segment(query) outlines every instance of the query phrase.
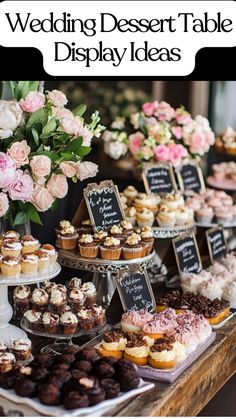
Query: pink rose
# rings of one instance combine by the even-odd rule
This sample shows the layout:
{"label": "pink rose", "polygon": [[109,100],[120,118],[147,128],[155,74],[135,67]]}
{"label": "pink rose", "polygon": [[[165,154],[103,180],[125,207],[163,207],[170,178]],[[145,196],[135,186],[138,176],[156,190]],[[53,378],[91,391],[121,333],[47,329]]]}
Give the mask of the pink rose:
{"label": "pink rose", "polygon": [[48,189],[40,185],[36,185],[34,189],[31,201],[38,211],[42,212],[46,211],[51,208],[52,205],[55,200],[55,199],[51,194]]}
{"label": "pink rose", "polygon": [[96,175],[98,171],[98,166],[94,163],[87,161],[83,161],[85,162],[78,162],[77,165],[77,178],[81,181],[82,181],[88,178],[96,176]]}
{"label": "pink rose", "polygon": [[179,162],[183,159],[181,158],[187,157],[188,153],[185,147],[180,144],[170,144],[168,145],[169,151],[169,161],[174,164],[181,163]]}
{"label": "pink rose", "polygon": [[166,102],[162,101],[158,106],[156,111],[155,112],[155,116],[157,116],[160,121],[168,121],[172,120],[175,116],[175,110]]}
{"label": "pink rose", "polygon": [[90,147],[91,143],[91,142],[93,135],[86,127],[82,127],[79,133],[79,136],[83,137],[83,139],[82,146],[89,147]]}
{"label": "pink rose", "polygon": [[183,108],[177,108],[176,111],[175,117],[178,123],[182,125],[185,125],[190,123],[192,119],[190,113],[188,112]]}
{"label": "pink rose", "polygon": [[20,142],[14,142],[8,150],[7,153],[15,162],[18,166],[20,166],[25,165],[29,163],[29,161],[28,157],[31,150],[29,146],[27,144],[26,140],[24,140]]}
{"label": "pink rose", "polygon": [[68,185],[67,180],[65,175],[61,174],[57,174],[53,173],[51,177],[47,183],[47,188],[51,194],[52,195],[56,198],[63,198],[67,195],[68,191]]}
{"label": "pink rose", "polygon": [[16,172],[16,176],[14,180],[8,187],[4,189],[4,192],[8,192],[9,195],[12,200],[19,200],[25,202],[30,201],[32,196],[33,190],[33,182],[32,178],[29,174],[24,172],[21,170],[17,170]]}
{"label": "pink rose", "polygon": [[163,145],[159,145],[155,148],[154,152],[156,160],[162,162],[168,162],[169,160],[169,148],[167,146]]}
{"label": "pink rose", "polygon": [[0,192],[0,217],[2,217],[7,213],[9,206],[9,202],[8,198],[6,194],[2,192]]}
{"label": "pink rose", "polygon": [[182,128],[178,126],[173,126],[171,130],[173,134],[176,138],[176,139],[180,140],[182,137]]}
{"label": "pink rose", "polygon": [[83,127],[83,124],[79,117],[75,117],[72,115],[71,117],[62,119],[60,125],[61,129],[66,133],[70,135],[79,135],[79,134]]}
{"label": "pink rose", "polygon": [[16,175],[16,165],[12,158],[6,154],[2,152],[0,152],[0,188],[4,188],[8,186],[8,185],[12,183]]}
{"label": "pink rose", "polygon": [[70,118],[73,118],[74,116],[72,112],[68,109],[55,107],[52,107],[52,112],[53,116],[57,118],[57,119],[61,121],[64,117],[66,119]]}
{"label": "pink rose", "polygon": [[158,106],[158,101],[153,101],[155,102],[148,102],[143,104],[142,109],[145,115],[148,116],[152,116],[156,110]]}
{"label": "pink rose", "polygon": [[66,105],[68,101],[65,94],[63,92],[54,89],[54,90],[48,92],[48,97],[54,106],[61,108]]}
{"label": "pink rose", "polygon": [[31,92],[24,98],[26,99],[21,99],[19,103],[20,103],[21,108],[26,112],[32,113],[44,107],[45,101],[45,96],[43,93],[39,92]]}
{"label": "pink rose", "polygon": [[62,172],[66,177],[71,178],[75,176],[77,171],[77,167],[75,162],[71,161],[64,161],[66,162],[61,162],[59,166]]}
{"label": "pink rose", "polygon": [[42,178],[49,175],[51,172],[51,159],[47,156],[41,155],[37,155],[39,156],[34,156],[30,162],[30,166],[32,170],[33,175],[37,178]]}
{"label": "pink rose", "polygon": [[195,132],[189,136],[188,141],[190,153],[195,154],[204,155],[204,153],[208,151],[209,147],[210,146],[206,143],[206,139],[204,133],[200,132]]}
{"label": "pink rose", "polygon": [[140,149],[142,145],[142,140],[144,140],[145,136],[140,132],[139,131],[134,134],[129,135],[129,142],[128,147],[132,155],[136,155],[137,153]]}
{"label": "pink rose", "polygon": [[214,145],[215,141],[215,135],[213,131],[211,131],[207,133],[206,136],[206,140],[209,145]]}

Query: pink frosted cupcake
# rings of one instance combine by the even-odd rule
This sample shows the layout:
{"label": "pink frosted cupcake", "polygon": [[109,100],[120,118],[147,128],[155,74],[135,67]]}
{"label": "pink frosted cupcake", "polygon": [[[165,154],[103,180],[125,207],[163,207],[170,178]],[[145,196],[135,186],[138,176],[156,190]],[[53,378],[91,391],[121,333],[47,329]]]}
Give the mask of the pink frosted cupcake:
{"label": "pink frosted cupcake", "polygon": [[231,207],[222,206],[220,207],[215,208],[215,216],[217,220],[218,223],[223,225],[226,226],[231,224],[233,219],[233,215],[232,212]]}
{"label": "pink frosted cupcake", "polygon": [[197,221],[201,223],[211,223],[213,219],[214,215],[214,213],[212,207],[205,206],[196,211],[196,213]]}
{"label": "pink frosted cupcake", "polygon": [[187,355],[194,351],[196,349],[198,342],[197,336],[195,334],[190,325],[185,325],[183,326],[178,326],[170,335],[174,337],[177,342],[179,342],[184,345],[185,349]]}
{"label": "pink frosted cupcake", "polygon": [[123,331],[128,332],[135,333],[140,332],[145,323],[153,319],[153,315],[143,308],[142,310],[136,311],[130,310],[123,314],[121,320],[121,327]]}
{"label": "pink frosted cupcake", "polygon": [[162,338],[165,334],[170,333],[174,330],[176,324],[175,320],[169,319],[163,315],[162,316],[162,312],[160,313],[153,315],[153,319],[145,324],[142,329],[142,333],[152,339],[157,339]]}
{"label": "pink frosted cupcake", "polygon": [[214,164],[212,165],[213,175],[216,181],[222,181],[225,177],[225,169],[222,165],[216,164]]}

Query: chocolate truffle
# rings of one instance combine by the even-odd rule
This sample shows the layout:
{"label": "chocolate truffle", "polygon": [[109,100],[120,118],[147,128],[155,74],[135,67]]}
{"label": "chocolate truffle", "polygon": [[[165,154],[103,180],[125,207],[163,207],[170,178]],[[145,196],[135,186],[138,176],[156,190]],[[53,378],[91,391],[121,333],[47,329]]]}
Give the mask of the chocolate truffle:
{"label": "chocolate truffle", "polygon": [[59,405],[60,403],[60,395],[61,395],[60,391],[57,387],[52,384],[43,384],[39,389],[38,397],[41,402],[42,403],[46,405]]}
{"label": "chocolate truffle", "polygon": [[65,397],[63,402],[64,406],[68,409],[75,409],[89,406],[89,400],[87,395],[85,394],[83,394],[78,391],[70,391]]}
{"label": "chocolate truffle", "polygon": [[27,378],[22,377],[14,381],[14,389],[17,395],[23,397],[29,397],[31,398],[36,396],[37,394],[37,383],[28,378]]}
{"label": "chocolate truffle", "polygon": [[54,357],[46,354],[40,354],[36,355],[32,363],[31,362],[31,366],[38,366],[42,367],[49,368],[53,365],[54,361]]}
{"label": "chocolate truffle", "polygon": [[92,364],[88,361],[83,360],[79,361],[76,361],[73,366],[75,368],[86,373],[89,373],[90,372],[92,368]]}
{"label": "chocolate truffle", "polygon": [[58,365],[60,363],[65,363],[70,365],[71,364],[75,361],[75,357],[74,354],[62,354],[57,357],[57,361]]}
{"label": "chocolate truffle", "polygon": [[31,377],[30,377],[33,381],[37,382],[41,382],[46,378],[49,373],[49,372],[46,368],[42,367],[33,367],[31,373]]}
{"label": "chocolate truffle", "polygon": [[98,386],[96,386],[94,387],[88,391],[89,404],[92,406],[97,404],[105,400],[106,395],[105,391],[102,387]]}
{"label": "chocolate truffle", "polygon": [[119,382],[120,386],[120,390],[125,392],[136,388],[138,387],[140,380],[140,378],[137,372],[136,371],[134,372],[127,370],[117,374],[117,381]]}
{"label": "chocolate truffle", "polygon": [[93,369],[94,374],[100,378],[111,378],[114,376],[115,372],[114,368],[110,365],[108,363],[102,362],[98,365],[95,365]]}
{"label": "chocolate truffle", "polygon": [[79,360],[83,360],[91,362],[92,364],[99,360],[100,358],[100,357],[97,350],[93,348],[84,348],[76,354],[76,359]]}
{"label": "chocolate truffle", "polygon": [[50,376],[48,380],[48,384],[52,384],[53,385],[59,389],[61,389],[63,385],[71,379],[71,373],[67,371],[58,371],[57,375],[56,373],[55,373],[51,375]]}
{"label": "chocolate truffle", "polygon": [[120,391],[120,387],[119,383],[114,380],[109,378],[105,378],[100,381],[100,386],[104,389],[106,394],[106,398],[109,399],[114,398],[118,396]]}

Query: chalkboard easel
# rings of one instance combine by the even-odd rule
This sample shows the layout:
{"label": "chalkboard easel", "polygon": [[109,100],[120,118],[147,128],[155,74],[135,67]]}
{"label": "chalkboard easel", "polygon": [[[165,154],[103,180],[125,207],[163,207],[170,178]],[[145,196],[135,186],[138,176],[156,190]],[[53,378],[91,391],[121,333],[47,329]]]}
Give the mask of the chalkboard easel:
{"label": "chalkboard easel", "polygon": [[146,193],[148,194],[152,193],[161,195],[175,192],[177,189],[173,169],[171,165],[166,163],[157,163],[155,164],[148,164],[144,165],[144,168],[142,174],[143,181]]}
{"label": "chalkboard easel", "polygon": [[205,184],[202,171],[198,163],[196,162],[188,161],[176,170],[176,172],[180,188],[182,192],[185,192],[190,191],[198,193],[206,191],[205,190]]}
{"label": "chalkboard easel", "polygon": [[178,268],[181,277],[184,273],[199,273],[202,269],[202,264],[200,255],[195,235],[194,233],[188,234],[190,233],[185,233],[172,240]]}
{"label": "chalkboard easel", "polygon": [[218,226],[211,229],[207,230],[206,235],[207,242],[211,263],[226,255],[227,251],[227,243],[225,238],[224,231],[222,226]]}

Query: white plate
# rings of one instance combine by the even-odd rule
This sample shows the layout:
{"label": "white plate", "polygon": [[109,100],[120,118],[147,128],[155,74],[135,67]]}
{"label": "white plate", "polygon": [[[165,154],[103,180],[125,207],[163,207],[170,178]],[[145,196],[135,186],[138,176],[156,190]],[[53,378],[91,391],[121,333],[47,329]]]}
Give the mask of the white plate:
{"label": "white plate", "polygon": [[20,273],[19,278],[7,278],[3,276],[0,273],[0,285],[4,285],[15,286],[25,284],[32,284],[49,280],[55,277],[59,274],[61,270],[61,266],[57,262],[52,266],[48,268],[50,269],[41,272],[39,271],[35,274],[29,275],[31,274],[21,274]]}
{"label": "white plate", "polygon": [[236,313],[236,312],[230,312],[232,313],[228,315],[230,316],[228,316],[221,322],[215,325],[212,325],[212,329],[215,330],[217,330],[224,326],[229,320],[233,318],[233,317]]}
{"label": "white plate", "polygon": [[72,417],[91,416],[95,416],[100,415],[112,408],[118,404],[123,402],[131,398],[147,391],[153,388],[155,384],[146,382],[141,379],[140,384],[138,388],[125,393],[121,393],[117,398],[109,399],[97,404],[97,405],[85,408],[81,408],[72,410],[68,410],[61,406],[48,406],[44,405],[40,402],[38,398],[30,399],[17,396],[13,390],[5,390],[0,387],[0,396],[15,403],[17,405],[22,405],[20,406],[15,406],[16,410],[22,409],[24,414],[24,408],[28,410],[29,406],[38,413],[45,416],[60,417],[66,417],[70,416]]}

